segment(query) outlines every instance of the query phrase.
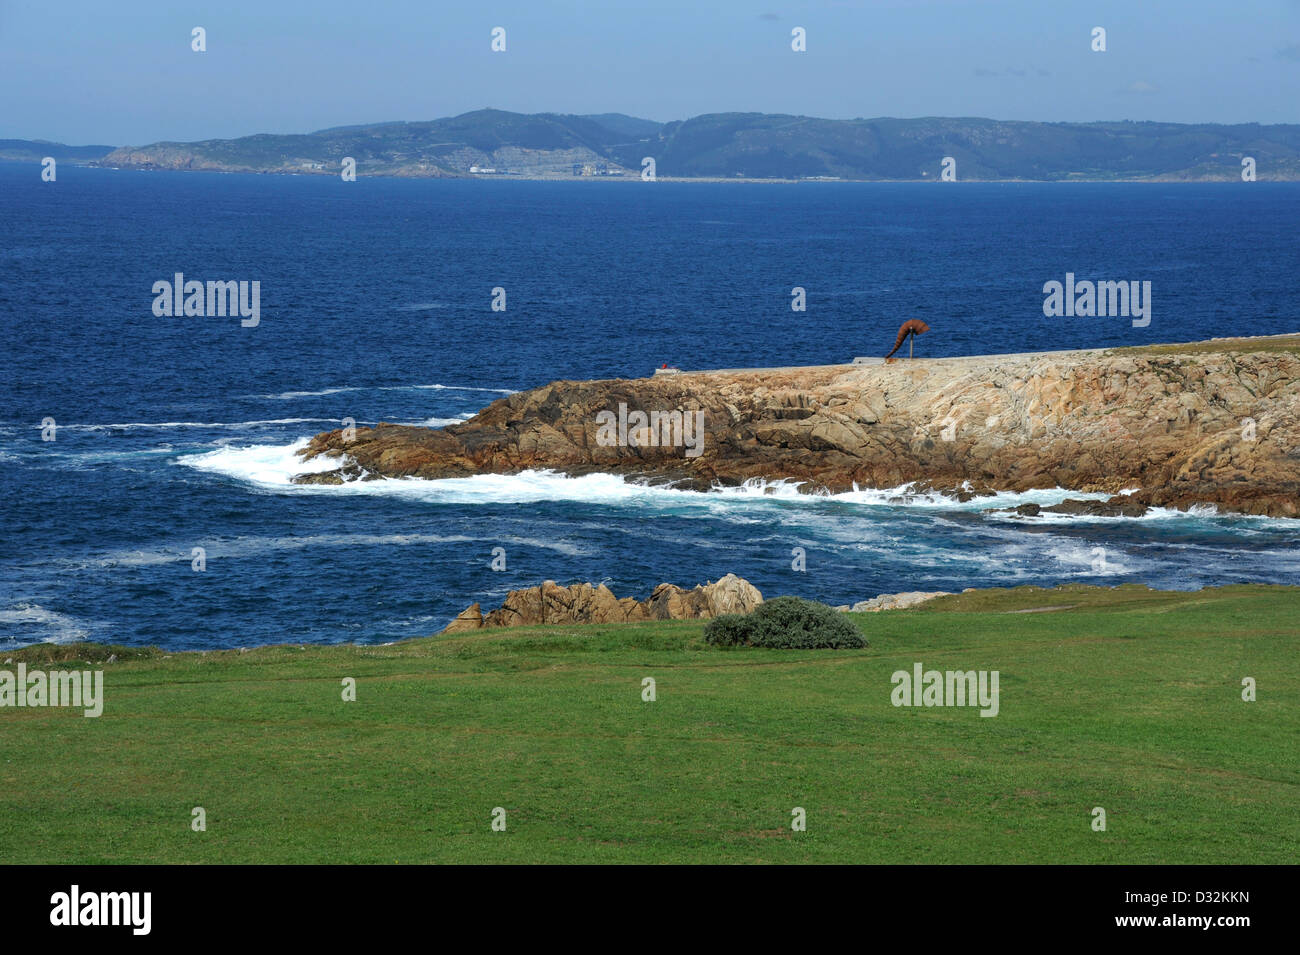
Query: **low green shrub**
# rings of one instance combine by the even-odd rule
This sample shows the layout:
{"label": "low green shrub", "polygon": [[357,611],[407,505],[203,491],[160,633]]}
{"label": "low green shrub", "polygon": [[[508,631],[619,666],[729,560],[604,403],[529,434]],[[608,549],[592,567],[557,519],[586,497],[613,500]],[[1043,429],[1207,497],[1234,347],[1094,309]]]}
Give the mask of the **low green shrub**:
{"label": "low green shrub", "polygon": [[727,614],[715,618],[709,621],[704,630],[705,641],[710,644],[720,646],[741,646],[749,644],[752,626],[748,615],[736,614]]}
{"label": "low green shrub", "polygon": [[773,648],[806,649],[822,648],[843,649],[866,648],[869,644],[857,626],[843,615],[827,605],[791,596],[785,596],[761,603],[750,615],[725,615],[708,622],[704,635],[707,643],[720,646],[751,646]]}

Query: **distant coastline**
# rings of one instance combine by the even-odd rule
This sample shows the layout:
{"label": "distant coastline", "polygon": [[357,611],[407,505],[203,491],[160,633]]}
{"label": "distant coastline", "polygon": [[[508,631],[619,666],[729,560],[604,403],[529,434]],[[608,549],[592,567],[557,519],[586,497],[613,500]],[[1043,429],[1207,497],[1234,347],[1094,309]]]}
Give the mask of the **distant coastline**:
{"label": "distant coastline", "polygon": [[[659,175],[653,181],[668,184],[711,184],[715,183],[788,185],[893,184],[956,184],[928,178],[902,179],[829,177],[773,177],[769,178],[710,176],[687,177]],[[560,175],[508,174],[493,175],[451,174],[424,176],[406,173],[366,172],[365,178],[476,181],[595,183],[638,183],[644,181],[631,171],[627,176],[577,177]],[[1139,184],[1164,185],[1220,183],[1233,185],[1240,180],[1222,176],[1208,176],[1197,178],[1166,176],[1139,178],[1085,178],[1081,176],[1050,179],[984,179],[971,177],[957,182],[989,184]],[[141,166],[119,166],[100,161],[59,160],[62,165],[125,172],[195,172],[229,175],[262,175],[288,178],[297,177],[329,178],[337,176],[336,172],[297,170],[198,168],[172,168]],[[40,164],[37,158],[0,155],[0,164]],[[1298,174],[1295,178],[1277,178],[1263,181],[1275,183],[1300,183]]]}
{"label": "distant coastline", "polygon": [[1202,182],[1300,181],[1300,124],[1187,124],[1125,121],[1077,123],[1006,121],[980,118],[842,119],[759,113],[718,113],[665,124],[624,115],[523,114],[487,108],[439,120],[337,127],[304,134],[264,134],[189,142],[158,142],[137,146],[72,146],[38,141],[0,140],[0,159],[39,160],[45,156],[111,168],[370,177],[642,181],[643,174],[661,181],[718,182],[918,182],[929,181],[1038,182]]}

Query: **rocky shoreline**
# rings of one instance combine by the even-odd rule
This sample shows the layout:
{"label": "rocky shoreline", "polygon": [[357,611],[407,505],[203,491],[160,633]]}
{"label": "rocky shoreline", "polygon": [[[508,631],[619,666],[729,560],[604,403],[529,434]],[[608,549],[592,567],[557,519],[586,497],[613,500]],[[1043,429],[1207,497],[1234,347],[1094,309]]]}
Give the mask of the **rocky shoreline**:
{"label": "rocky shoreline", "polygon": [[756,479],[801,481],[803,491],[912,487],[964,496],[1053,488],[1113,495],[1109,501],[1066,502],[1044,510],[1136,517],[1148,507],[1214,506],[1225,511],[1292,517],[1300,515],[1300,334],[1140,348],[902,361],[885,365],[732,370],[597,381],[558,381],[497,400],[466,422],[439,429],[387,424],[317,435],[299,455],[337,457],[338,468],[296,476],[295,482],[326,484],[382,478],[443,478],[547,468],[570,475],[606,472],[698,490]]}

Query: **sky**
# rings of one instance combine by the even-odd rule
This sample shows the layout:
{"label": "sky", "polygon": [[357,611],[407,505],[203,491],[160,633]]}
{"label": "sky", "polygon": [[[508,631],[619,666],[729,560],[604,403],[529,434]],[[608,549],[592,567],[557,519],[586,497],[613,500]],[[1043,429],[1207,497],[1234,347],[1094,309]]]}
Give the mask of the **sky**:
{"label": "sky", "polygon": [[[124,145],[310,131],[337,125],[437,118],[486,107],[524,112],[623,113],[664,121],[724,111],[791,113],[831,118],[953,116],[1045,121],[1152,120],[1175,122],[1300,123],[1300,0],[860,0],[530,0],[526,2],[342,0],[157,0],[0,0],[0,138],[44,139],[74,144]],[[206,30],[206,53],[190,49],[194,27]],[[1094,27],[1106,29],[1106,52],[1092,51]],[[505,52],[491,50],[493,28],[505,28]],[[791,50],[791,30],[806,31],[806,51]]]}

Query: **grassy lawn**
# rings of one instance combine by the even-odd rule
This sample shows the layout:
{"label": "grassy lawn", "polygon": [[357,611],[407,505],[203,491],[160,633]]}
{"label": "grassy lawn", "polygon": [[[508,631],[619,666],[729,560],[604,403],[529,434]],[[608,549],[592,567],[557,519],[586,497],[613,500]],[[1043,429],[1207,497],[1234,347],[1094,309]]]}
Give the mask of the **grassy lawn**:
{"label": "grassy lawn", "polygon": [[[9,863],[458,862],[890,862],[1211,863],[1295,862],[1300,831],[1300,588],[1237,586],[1186,594],[1129,587],[991,590],[939,600],[914,611],[853,615],[872,645],[857,651],[722,650],[703,644],[698,622],[495,631],[375,647],[273,648],[200,654],[123,651],[105,670],[105,714],[92,720],[71,709],[0,709],[0,858]],[[1000,671],[1000,714],[984,719],[974,707],[894,708],[890,675],[917,662],[934,669]],[[104,658],[107,648],[42,646],[2,654],[3,669],[68,667],[57,660]],[[206,808],[207,832],[190,831],[191,808]],[[1258,701],[1242,702],[1241,679],[1257,679]],[[791,832],[791,809],[806,809],[807,831]],[[344,677],[357,679],[357,703],[342,702]],[[1107,832],[1090,828],[1095,805],[1107,810]],[[641,701],[641,680],[657,680],[657,701]],[[491,812],[506,809],[506,832],[491,831]]]}

